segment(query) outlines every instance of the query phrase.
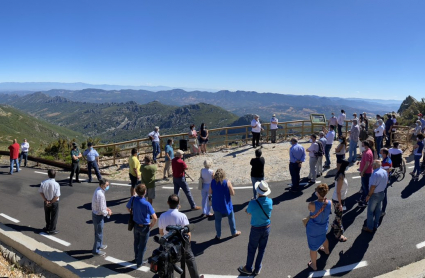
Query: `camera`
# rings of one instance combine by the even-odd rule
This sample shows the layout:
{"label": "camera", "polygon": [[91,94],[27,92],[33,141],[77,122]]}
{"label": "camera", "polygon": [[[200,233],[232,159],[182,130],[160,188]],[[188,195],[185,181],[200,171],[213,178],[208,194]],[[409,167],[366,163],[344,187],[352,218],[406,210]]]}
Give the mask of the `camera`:
{"label": "camera", "polygon": [[[184,277],[185,267],[185,252],[184,252],[186,244],[190,244],[188,233],[193,229],[193,225],[183,226],[170,225],[165,228],[168,233],[161,237],[155,236],[154,241],[160,244],[160,247],[154,250],[150,259],[150,271],[158,275],[156,276],[162,278],[174,277],[173,272],[175,271]],[[175,264],[181,261],[181,267],[179,267]]]}

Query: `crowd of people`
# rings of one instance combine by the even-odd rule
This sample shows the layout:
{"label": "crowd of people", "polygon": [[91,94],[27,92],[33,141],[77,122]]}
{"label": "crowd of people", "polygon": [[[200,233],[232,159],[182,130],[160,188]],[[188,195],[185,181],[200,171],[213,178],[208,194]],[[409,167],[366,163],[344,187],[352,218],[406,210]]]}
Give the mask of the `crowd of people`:
{"label": "crowd of people", "polygon": [[[378,114],[373,128],[373,136],[369,136],[370,122],[365,113],[361,114],[359,119],[354,112],[351,127],[346,138],[342,130],[346,120],[345,110],[341,110],[341,114],[336,118],[333,112],[327,126],[317,134],[310,134],[310,145],[306,150],[295,137],[290,140],[291,146],[289,150],[289,170],[292,182],[290,191],[296,194],[302,190],[300,172],[308,153],[309,161],[308,183],[316,183],[316,178],[324,174],[325,170],[331,168],[331,161],[330,157],[334,141],[338,140],[335,149],[336,162],[335,187],[331,200],[326,199],[330,187],[324,182],[315,188],[317,199],[308,204],[309,216],[305,220],[306,233],[311,260],[307,266],[313,270],[317,270],[317,251],[329,254],[329,244],[326,236],[332,208],[335,214],[332,226],[335,239],[341,242],[349,240],[344,235],[343,214],[349,186],[345,173],[347,168],[357,163],[361,179],[360,198],[357,205],[361,208],[367,207],[367,221],[362,231],[373,233],[378,230],[380,218],[386,214],[387,200],[387,191],[393,168],[391,157],[403,155],[399,142],[393,142],[391,149],[387,147],[395,130],[396,116],[388,113],[386,123]],[[168,140],[165,149],[165,165],[163,175],[164,180],[172,177],[174,192],[167,200],[169,210],[157,218],[153,205],[155,197],[155,181],[157,157],[159,153],[159,127],[149,134],[153,148],[153,156],[147,155],[139,162],[137,148],[132,149],[129,159],[130,199],[126,205],[134,221],[134,263],[139,267],[146,262],[143,258],[148,242],[150,230],[158,223],[160,235],[164,235],[167,225],[189,225],[188,217],[180,211],[180,188],[185,194],[192,210],[201,210],[204,217],[215,217],[216,240],[220,242],[222,235],[221,226],[222,218],[227,216],[232,238],[239,236],[241,231],[237,230],[232,198],[235,194],[235,190],[223,169],[212,170],[212,161],[206,159],[199,175],[199,188],[202,196],[201,206],[197,206],[186,179],[186,173],[188,166],[184,160],[185,153],[181,150],[174,152],[172,139]],[[245,211],[251,215],[251,226],[246,263],[238,268],[240,273],[258,275],[262,267],[262,261],[267,245],[270,229],[273,202],[268,196],[272,191],[265,180],[264,167],[266,162],[259,144],[262,127],[257,114],[251,122],[252,130],[252,145],[255,149],[255,157],[250,160],[253,197]],[[102,178],[98,167],[99,155],[90,142],[82,154],[74,142],[71,151],[72,163],[70,181],[72,186],[74,173],[79,183],[80,158],[87,158],[89,181],[92,182],[91,169],[95,171],[99,184],[93,195],[92,202],[92,217],[94,228],[94,237],[93,254],[104,256],[107,246],[103,242],[104,218],[113,214],[106,204],[105,192],[110,188],[109,180]],[[44,229],[46,233],[57,234],[56,225],[59,208],[60,186],[55,180],[56,171],[48,170],[49,179],[42,182],[39,191],[44,203],[46,225]],[[202,124],[199,138],[194,126],[190,126],[189,139],[191,153],[205,153],[208,134],[205,124]],[[29,145],[26,139],[22,144],[19,156],[19,145],[15,139],[10,147],[11,175],[14,162],[18,172],[21,158],[26,163]],[[423,129],[419,130],[415,129],[416,143],[413,150],[415,165],[412,175],[416,180],[420,173],[420,159],[423,155],[424,145]],[[185,251],[190,277],[200,277],[192,251],[188,247]],[[276,143],[277,118],[274,114],[270,121],[272,133],[271,142]],[[357,148],[360,148],[360,161],[358,161]],[[422,121],[418,120],[417,126],[422,126]],[[334,133],[337,127],[338,136]]]}

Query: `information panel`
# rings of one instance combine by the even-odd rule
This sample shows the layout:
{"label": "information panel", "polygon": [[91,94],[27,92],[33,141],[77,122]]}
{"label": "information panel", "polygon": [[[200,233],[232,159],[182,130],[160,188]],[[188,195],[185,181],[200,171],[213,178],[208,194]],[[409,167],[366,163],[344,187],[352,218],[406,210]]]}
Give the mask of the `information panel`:
{"label": "information panel", "polygon": [[314,124],[326,124],[326,118],[324,114],[310,114],[311,123]]}

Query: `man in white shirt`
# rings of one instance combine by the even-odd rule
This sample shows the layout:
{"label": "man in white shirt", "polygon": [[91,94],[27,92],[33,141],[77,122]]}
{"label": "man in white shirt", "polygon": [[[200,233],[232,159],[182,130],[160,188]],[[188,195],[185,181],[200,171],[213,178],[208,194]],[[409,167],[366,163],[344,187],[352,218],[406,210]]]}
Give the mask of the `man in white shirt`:
{"label": "man in white shirt", "polygon": [[273,114],[271,120],[270,128],[271,132],[271,143],[275,143],[276,141],[276,137],[278,126],[278,119],[277,119],[275,114]]}
{"label": "man in white shirt", "polygon": [[316,154],[319,150],[319,147],[317,143],[316,142],[317,136],[314,134],[312,134],[311,137],[310,136],[312,142],[310,147],[306,150],[309,154],[309,163],[310,167],[309,180],[310,183],[315,183],[317,173],[316,172],[316,166],[318,159],[316,155]]}
{"label": "man in white shirt", "polygon": [[258,115],[254,115],[254,119],[251,121],[252,133],[252,142],[253,148],[260,146],[259,143],[261,132],[263,130],[264,130],[261,126],[261,124],[259,120],[259,116]]}
{"label": "man in white shirt", "polygon": [[112,215],[112,211],[106,206],[105,192],[109,190],[109,181],[105,179],[99,179],[99,186],[94,192],[92,199],[92,218],[94,227],[95,235],[95,239],[93,247],[92,252],[95,255],[105,256],[107,254],[103,251],[108,246],[103,244],[103,237],[104,217]]}
{"label": "man in white shirt", "polygon": [[24,167],[28,166],[27,165],[28,153],[30,147],[28,141],[27,143],[27,139],[24,139],[24,141],[21,145],[21,154],[19,159],[19,163],[20,167],[22,165],[21,162],[23,158],[25,160]]}
{"label": "man in white shirt", "polygon": [[322,131],[326,134],[326,138],[327,142],[325,148],[325,155],[326,161],[324,167],[325,168],[329,168],[331,163],[330,158],[330,153],[335,136],[334,126],[332,125],[331,124],[328,131],[324,126],[322,129]]}
{"label": "man in white shirt", "polygon": [[153,154],[153,162],[154,164],[157,163],[157,156],[160,152],[160,140],[159,127],[157,126],[155,126],[154,131],[150,132],[148,136],[152,142]]}
{"label": "man in white shirt", "polygon": [[[185,226],[190,224],[186,215],[178,211],[179,201],[179,197],[175,194],[171,194],[168,199],[169,210],[161,214],[158,223],[159,232],[161,236],[167,233],[166,227],[170,225]],[[194,255],[191,249],[190,241],[191,233],[188,233],[189,239],[188,238],[189,244],[187,244],[185,252],[186,260],[186,264],[188,268],[191,278],[200,278],[198,271]]]}
{"label": "man in white shirt", "polygon": [[45,218],[46,226],[42,229],[48,234],[57,234],[56,226],[58,217],[59,205],[60,190],[60,186],[55,180],[56,171],[49,168],[48,173],[49,179],[42,182],[38,191],[43,199],[44,203]]}
{"label": "man in white shirt", "polygon": [[379,119],[375,126],[374,133],[375,131],[375,142],[377,154],[381,157],[380,152],[380,151],[382,147],[383,137],[385,129],[385,125],[383,128],[383,120],[381,119]]}
{"label": "man in white shirt", "polygon": [[342,127],[344,126],[346,118],[346,115],[344,110],[341,110],[341,114],[339,115],[337,119],[338,127],[338,136],[342,136]]}

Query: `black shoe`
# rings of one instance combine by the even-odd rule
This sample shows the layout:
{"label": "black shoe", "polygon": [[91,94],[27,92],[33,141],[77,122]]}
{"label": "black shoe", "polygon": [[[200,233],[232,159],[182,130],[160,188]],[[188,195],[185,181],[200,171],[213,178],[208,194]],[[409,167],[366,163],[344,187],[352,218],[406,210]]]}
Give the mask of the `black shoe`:
{"label": "black shoe", "polygon": [[91,183],[92,181],[93,180],[88,180],[88,183]]}
{"label": "black shoe", "polygon": [[72,181],[70,184],[69,182],[69,186],[72,187],[73,185]]}
{"label": "black shoe", "polygon": [[47,227],[43,227],[42,229],[44,232],[48,232],[48,231]]}
{"label": "black shoe", "polygon": [[241,274],[250,275],[253,273],[248,271],[247,271],[245,267],[246,266],[240,266],[238,269],[238,270]]}
{"label": "black shoe", "polygon": [[81,183],[81,181],[77,179],[75,182],[77,183]]}
{"label": "black shoe", "polygon": [[48,232],[50,234],[57,234],[60,232],[57,230],[53,230]]}

